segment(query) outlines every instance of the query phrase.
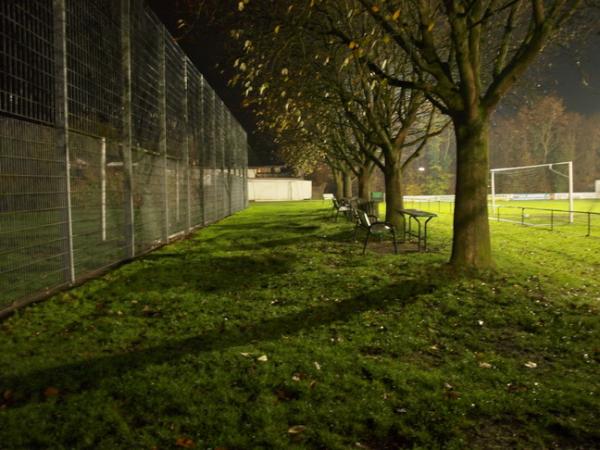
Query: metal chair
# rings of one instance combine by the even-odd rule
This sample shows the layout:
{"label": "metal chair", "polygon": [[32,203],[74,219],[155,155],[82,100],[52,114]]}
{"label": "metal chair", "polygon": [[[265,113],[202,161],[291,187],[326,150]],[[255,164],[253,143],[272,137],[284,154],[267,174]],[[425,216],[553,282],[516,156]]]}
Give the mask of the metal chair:
{"label": "metal chair", "polygon": [[369,215],[364,211],[356,208],[352,213],[356,215],[357,221],[355,228],[355,240],[359,228],[365,229],[367,233],[365,239],[363,247],[363,255],[365,254],[370,235],[373,234],[380,236],[385,233],[391,233],[394,247],[394,253],[398,253],[396,234],[394,226],[390,223],[378,221],[377,217]]}

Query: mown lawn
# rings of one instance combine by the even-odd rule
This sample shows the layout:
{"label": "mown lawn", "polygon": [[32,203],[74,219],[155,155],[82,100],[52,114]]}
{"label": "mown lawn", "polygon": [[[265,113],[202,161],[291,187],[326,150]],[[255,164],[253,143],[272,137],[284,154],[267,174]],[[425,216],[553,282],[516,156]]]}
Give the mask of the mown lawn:
{"label": "mown lawn", "polygon": [[505,223],[491,223],[498,271],[469,278],[454,276],[444,266],[449,254],[451,217],[443,214],[432,222],[430,254],[391,254],[389,243],[375,243],[363,258],[360,244],[352,241],[352,225],[344,221],[333,223],[323,202],[260,204],[74,290],[24,310],[0,323],[0,448],[197,449],[308,448],[593,448],[600,442],[600,319],[600,239],[569,236]]}

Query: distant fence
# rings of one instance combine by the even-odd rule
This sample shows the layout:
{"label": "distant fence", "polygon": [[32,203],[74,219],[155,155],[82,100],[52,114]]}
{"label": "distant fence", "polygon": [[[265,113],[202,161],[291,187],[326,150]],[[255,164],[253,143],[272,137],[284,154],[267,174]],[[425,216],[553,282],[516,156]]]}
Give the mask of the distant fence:
{"label": "distant fence", "polygon": [[244,130],[142,0],[1,0],[0,5],[0,313],[58,287],[69,285],[95,272],[164,244],[173,238],[247,207],[246,167],[248,150]]}
{"label": "distant fence", "polygon": [[[555,231],[559,230],[576,236],[595,237],[600,237],[600,212],[594,211],[586,211],[552,208],[545,208],[537,206],[526,206],[531,200],[532,205],[536,205],[535,200],[544,200],[533,196],[524,201],[522,197],[512,198],[518,205],[512,205],[507,201],[497,204],[495,210],[489,204],[489,218],[494,221],[511,223]],[[446,195],[438,196],[404,196],[405,207],[426,210],[432,212],[454,214],[454,196]],[[587,195],[589,193],[583,193],[576,199],[583,200],[592,200],[600,203],[600,199],[596,197]],[[565,200],[569,196],[554,198],[554,200]],[[502,200],[511,200],[507,198]]]}

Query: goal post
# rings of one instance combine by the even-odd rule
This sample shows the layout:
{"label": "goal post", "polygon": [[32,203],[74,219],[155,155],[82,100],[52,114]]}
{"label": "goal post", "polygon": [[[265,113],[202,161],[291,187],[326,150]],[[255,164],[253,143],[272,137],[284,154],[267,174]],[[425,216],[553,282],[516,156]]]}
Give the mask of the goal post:
{"label": "goal post", "polygon": [[[491,203],[493,213],[495,214],[497,206],[496,178],[496,174],[504,172],[509,172],[514,173],[521,170],[526,170],[546,167],[549,170],[557,175],[568,179],[568,184],[569,216],[569,222],[573,224],[574,218],[574,206],[573,161],[566,161],[564,162],[531,165],[525,166],[510,167],[491,169],[490,171],[491,177],[490,181],[491,187]],[[567,165],[568,171],[566,175],[553,169],[554,166],[559,166],[561,165]]]}

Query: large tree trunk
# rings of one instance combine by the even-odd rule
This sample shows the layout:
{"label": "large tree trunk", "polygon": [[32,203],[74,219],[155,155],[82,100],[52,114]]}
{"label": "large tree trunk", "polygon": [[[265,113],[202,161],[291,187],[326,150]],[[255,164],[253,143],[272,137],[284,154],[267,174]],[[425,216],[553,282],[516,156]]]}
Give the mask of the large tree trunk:
{"label": "large tree trunk", "polygon": [[488,142],[489,120],[484,116],[474,119],[470,119],[460,116],[453,118],[457,147],[456,199],[455,204],[452,254],[450,262],[457,269],[483,269],[492,267],[491,247],[487,203],[489,156]]}
{"label": "large tree trunk", "polygon": [[349,170],[343,173],[343,186],[344,198],[351,198],[353,197],[352,192],[352,172]]}
{"label": "large tree trunk", "polygon": [[363,200],[368,201],[370,200],[371,190],[371,181],[372,171],[368,165],[364,165],[360,170],[358,178],[358,197]]}
{"label": "large tree trunk", "polygon": [[344,190],[343,177],[341,172],[337,170],[332,170],[332,172],[334,180],[336,186],[336,190],[335,194],[338,199],[343,197],[344,195]]}
{"label": "large tree trunk", "polygon": [[386,198],[386,221],[394,225],[398,233],[403,229],[404,224],[403,217],[398,211],[399,209],[403,209],[403,202],[402,171],[400,162],[393,160],[390,158],[386,158],[385,163],[384,175]]}

